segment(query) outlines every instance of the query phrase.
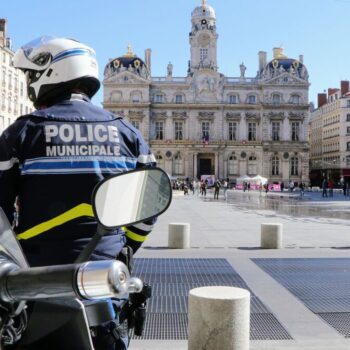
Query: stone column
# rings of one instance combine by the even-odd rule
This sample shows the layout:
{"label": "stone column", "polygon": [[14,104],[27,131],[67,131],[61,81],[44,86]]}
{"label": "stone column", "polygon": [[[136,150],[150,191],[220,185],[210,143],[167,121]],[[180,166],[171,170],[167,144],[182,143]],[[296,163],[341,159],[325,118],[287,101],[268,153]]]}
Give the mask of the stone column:
{"label": "stone column", "polygon": [[194,178],[197,179],[197,167],[198,157],[198,153],[194,153],[193,159],[194,165],[193,163],[194,174]]}
{"label": "stone column", "polygon": [[201,349],[212,350],[249,350],[250,292],[244,289],[224,286],[209,286],[190,290],[188,310],[188,350],[197,350]]}

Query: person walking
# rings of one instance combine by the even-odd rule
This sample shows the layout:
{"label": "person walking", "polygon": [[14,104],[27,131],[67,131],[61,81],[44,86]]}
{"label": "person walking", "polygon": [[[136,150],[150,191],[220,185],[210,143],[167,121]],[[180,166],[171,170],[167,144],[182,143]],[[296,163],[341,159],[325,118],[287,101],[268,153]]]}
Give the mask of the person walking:
{"label": "person walking", "polygon": [[[13,58],[13,66],[23,71],[27,79],[28,95],[37,110],[20,117],[1,134],[0,141],[0,203],[9,221],[13,223],[14,213],[13,206],[17,196],[19,205],[17,223],[15,230],[30,266],[38,266],[72,264],[97,231],[97,223],[92,210],[91,201],[92,192],[97,183],[110,175],[157,164],[155,158],[138,130],[120,116],[93,105],[90,100],[99,89],[98,66],[93,49],[75,40],[45,36],[26,44],[16,52]],[[124,229],[119,228],[102,237],[91,257],[92,260],[116,259],[124,247],[130,247],[129,251],[136,252],[151,232],[154,220],[130,226]],[[123,350],[128,348],[128,328],[127,319],[119,318],[119,313],[115,312],[115,319],[104,323],[93,338],[95,349]],[[111,310],[117,310],[124,301],[112,298],[106,300]]]}
{"label": "person walking", "polygon": [[224,196],[225,200],[227,200],[227,192],[229,184],[229,180],[227,177],[223,182]]}
{"label": "person walking", "polygon": [[328,187],[328,182],[326,177],[325,176],[322,182],[322,195],[323,199],[324,197],[328,197],[327,191]]}
{"label": "person walking", "polygon": [[218,199],[219,197],[219,193],[221,186],[221,184],[219,180],[217,179],[214,183],[214,199]]}

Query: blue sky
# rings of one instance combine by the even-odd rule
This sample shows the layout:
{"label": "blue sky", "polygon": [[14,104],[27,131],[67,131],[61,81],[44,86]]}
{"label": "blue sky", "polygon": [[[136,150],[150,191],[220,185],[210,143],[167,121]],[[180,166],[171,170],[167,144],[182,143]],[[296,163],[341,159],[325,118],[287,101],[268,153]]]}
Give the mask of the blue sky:
{"label": "blue sky", "polygon": [[[152,48],[152,76],[165,76],[168,62],[173,62],[173,76],[185,76],[190,53],[188,34],[191,28],[191,11],[201,4],[201,0],[99,0],[65,0],[57,1],[29,0],[2,0],[0,16],[7,19],[7,34],[12,40],[13,49],[17,49],[23,44],[41,35],[50,34],[75,38],[89,45],[95,49],[100,67],[100,79],[109,58],[115,58],[125,54],[128,43],[132,44],[133,52],[143,59],[145,49]],[[217,18],[218,46],[218,59],[219,71],[227,76],[234,77],[239,76],[239,64],[243,61],[247,68],[246,77],[254,77],[258,68],[258,51],[262,50],[268,52],[268,60],[272,58],[272,48],[282,46],[286,55],[292,58],[298,58],[302,54],[310,76],[310,101],[317,101],[317,94],[330,87],[339,87],[341,80],[350,80],[350,46],[348,42],[350,0],[294,0],[290,2],[273,0],[207,0],[208,4],[215,9]],[[93,100],[98,105],[102,100],[102,88]]]}

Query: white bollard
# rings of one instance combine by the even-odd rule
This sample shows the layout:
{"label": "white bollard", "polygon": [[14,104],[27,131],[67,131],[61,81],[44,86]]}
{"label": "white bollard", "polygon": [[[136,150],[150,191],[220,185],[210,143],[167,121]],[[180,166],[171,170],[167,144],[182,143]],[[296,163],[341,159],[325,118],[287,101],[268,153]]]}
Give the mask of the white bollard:
{"label": "white bollard", "polygon": [[201,349],[212,350],[249,350],[250,310],[250,291],[240,288],[221,286],[210,286],[192,289],[189,294],[188,317],[188,350],[197,350]]}
{"label": "white bollard", "polygon": [[279,223],[263,223],[265,224],[261,224],[261,248],[274,249],[279,249],[283,248],[283,241],[282,243],[283,235],[283,224]]}
{"label": "white bollard", "polygon": [[188,223],[170,223],[169,225],[168,240],[168,247],[170,248],[185,249],[190,248],[190,224]]}

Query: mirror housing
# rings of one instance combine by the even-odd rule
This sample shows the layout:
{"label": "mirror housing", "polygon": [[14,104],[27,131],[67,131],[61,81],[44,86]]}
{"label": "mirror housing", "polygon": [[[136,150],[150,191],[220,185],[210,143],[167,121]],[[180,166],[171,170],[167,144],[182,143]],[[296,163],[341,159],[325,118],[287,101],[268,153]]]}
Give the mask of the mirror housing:
{"label": "mirror housing", "polygon": [[164,212],[170,206],[172,195],[172,190],[170,180],[167,174],[159,168],[153,167],[151,168],[142,168],[127,172],[114,175],[105,179],[98,184],[93,191],[92,202],[94,214],[97,220],[102,227],[109,229],[134,224],[138,222],[145,221],[157,216]]}

